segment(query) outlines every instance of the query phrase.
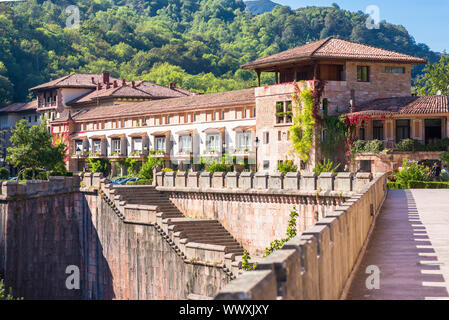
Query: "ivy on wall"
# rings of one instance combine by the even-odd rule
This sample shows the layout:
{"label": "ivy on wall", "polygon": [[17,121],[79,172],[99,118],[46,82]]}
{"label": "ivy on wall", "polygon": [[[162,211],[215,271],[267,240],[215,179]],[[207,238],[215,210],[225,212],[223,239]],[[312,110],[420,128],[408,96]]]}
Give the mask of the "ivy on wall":
{"label": "ivy on wall", "polygon": [[294,105],[295,111],[292,125],[289,129],[293,150],[303,162],[310,162],[310,151],[313,145],[314,131],[315,127],[314,106],[314,97],[312,91],[308,89],[301,90],[295,82],[295,91],[293,94]]}

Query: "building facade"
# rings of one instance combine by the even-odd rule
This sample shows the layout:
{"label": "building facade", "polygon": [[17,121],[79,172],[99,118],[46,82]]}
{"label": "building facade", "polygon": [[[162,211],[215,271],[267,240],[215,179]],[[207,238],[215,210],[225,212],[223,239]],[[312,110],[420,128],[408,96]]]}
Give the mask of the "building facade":
{"label": "building facade", "polygon": [[[309,163],[302,163],[292,151],[289,130],[297,107],[292,96],[298,83],[301,89],[310,89],[322,112],[331,115],[373,114],[356,131],[359,139],[380,139],[387,149],[408,136],[424,143],[448,137],[448,97],[411,97],[411,66],[426,63],[425,59],[334,38],[328,38],[242,65],[243,69],[255,71],[260,76],[262,72],[275,73],[276,84],[268,86],[260,86],[248,89],[220,93],[200,95],[177,88],[174,84],[164,87],[143,81],[131,82],[111,78],[108,74],[98,75],[71,75],[31,89],[38,97],[38,112],[49,115],[52,133],[63,136],[69,147],[67,165],[69,170],[82,171],[88,158],[100,158],[118,164],[128,157],[143,161],[150,155],[162,158],[167,166],[182,170],[199,170],[204,159],[221,159],[224,155],[236,157],[241,169],[276,171],[280,161],[294,160],[300,169],[309,171],[323,158],[320,152],[321,129],[317,127]],[[374,159],[359,158],[359,167],[368,167],[373,171],[387,170],[397,164],[377,165]],[[123,174],[117,165],[111,167],[112,175]]]}

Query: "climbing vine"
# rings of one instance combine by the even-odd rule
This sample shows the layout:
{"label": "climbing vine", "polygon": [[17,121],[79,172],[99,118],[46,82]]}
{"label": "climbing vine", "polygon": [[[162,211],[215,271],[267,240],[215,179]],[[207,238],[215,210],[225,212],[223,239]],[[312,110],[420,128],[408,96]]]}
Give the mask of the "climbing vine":
{"label": "climbing vine", "polygon": [[293,95],[294,105],[295,111],[292,125],[289,129],[293,149],[302,161],[309,162],[310,158],[310,150],[313,145],[314,131],[315,127],[314,104],[314,99],[311,89],[300,90],[299,86],[295,82],[295,91]]}
{"label": "climbing vine", "polygon": [[246,271],[250,271],[255,269],[257,267],[257,263],[256,263],[253,264],[248,261],[252,259],[251,258],[247,250],[244,250],[244,253],[242,257],[242,270]]}
{"label": "climbing vine", "polygon": [[343,118],[346,128],[346,151],[345,156],[348,163],[352,163],[354,155],[353,145],[355,137],[354,134],[356,127],[362,123],[364,121],[368,121],[372,118],[371,117],[367,115],[352,115],[348,116],[344,115]]}
{"label": "climbing vine", "polygon": [[296,207],[291,212],[288,226],[286,234],[286,238],[280,239],[282,240],[277,240],[277,239],[270,243],[270,246],[265,249],[265,257],[282,248],[286,242],[295,237],[297,234],[296,220],[299,215],[297,212]]}

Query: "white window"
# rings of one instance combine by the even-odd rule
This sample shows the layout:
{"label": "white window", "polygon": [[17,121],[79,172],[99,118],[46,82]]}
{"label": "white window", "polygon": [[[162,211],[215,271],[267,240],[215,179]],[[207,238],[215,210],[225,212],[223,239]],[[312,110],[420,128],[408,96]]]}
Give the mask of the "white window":
{"label": "white window", "polygon": [[206,147],[208,151],[211,151],[220,152],[220,135],[218,134],[210,134],[208,135],[207,136],[206,143]]}
{"label": "white window", "polygon": [[76,154],[81,154],[83,150],[83,141],[81,140],[76,140],[75,143],[75,150]]}
{"label": "white window", "polygon": [[179,143],[179,152],[186,153],[191,152],[192,150],[192,137],[189,135],[183,135],[185,136],[180,136]]}
{"label": "white window", "polygon": [[133,141],[134,145],[133,147],[135,152],[142,152],[142,138],[134,138]]}
{"label": "white window", "polygon": [[112,144],[111,151],[112,149],[112,153],[120,153],[121,146],[121,142],[120,139],[112,139],[111,144]]}
{"label": "white window", "polygon": [[242,151],[250,151],[251,149],[251,136],[252,138],[251,132],[241,132],[237,133],[237,149],[239,149]]}
{"label": "white window", "polygon": [[101,153],[101,140],[93,140],[92,152],[95,153],[99,153],[97,154]]}
{"label": "white window", "polygon": [[155,140],[156,151],[162,151],[166,152],[166,137],[156,137]]}

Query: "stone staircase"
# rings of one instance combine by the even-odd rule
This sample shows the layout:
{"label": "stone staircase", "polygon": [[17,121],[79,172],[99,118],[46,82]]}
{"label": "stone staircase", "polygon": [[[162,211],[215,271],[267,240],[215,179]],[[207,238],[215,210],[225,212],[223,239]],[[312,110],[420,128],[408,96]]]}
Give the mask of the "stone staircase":
{"label": "stone staircase", "polygon": [[187,263],[199,263],[222,268],[233,280],[240,272],[241,259],[244,249],[222,225],[218,220],[194,219],[186,218],[164,193],[157,190],[152,186],[116,186],[103,184],[100,192],[107,202],[112,206],[119,217],[123,220],[129,220],[129,211],[141,210],[156,216],[148,221],[160,232],[162,236]]}

